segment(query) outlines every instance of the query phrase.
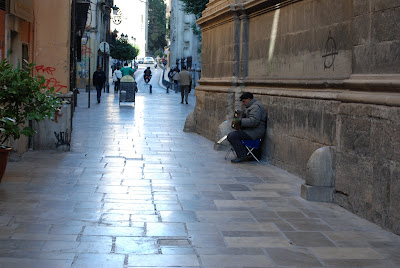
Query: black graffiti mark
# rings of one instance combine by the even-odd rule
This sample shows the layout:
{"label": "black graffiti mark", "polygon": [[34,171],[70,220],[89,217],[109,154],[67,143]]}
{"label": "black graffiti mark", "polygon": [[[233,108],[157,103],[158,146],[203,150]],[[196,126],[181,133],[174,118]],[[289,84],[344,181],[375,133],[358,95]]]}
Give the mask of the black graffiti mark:
{"label": "black graffiti mark", "polygon": [[322,57],[324,58],[324,69],[328,69],[332,67],[334,71],[334,65],[335,57],[338,53],[336,48],[336,44],[335,40],[331,37],[331,31],[329,31],[329,35],[325,45],[325,53]]}
{"label": "black graffiti mark", "polygon": [[57,140],[56,147],[57,149],[60,146],[65,145],[70,146],[70,143],[68,134],[68,130],[65,132],[58,132],[60,133],[54,132],[54,133]]}

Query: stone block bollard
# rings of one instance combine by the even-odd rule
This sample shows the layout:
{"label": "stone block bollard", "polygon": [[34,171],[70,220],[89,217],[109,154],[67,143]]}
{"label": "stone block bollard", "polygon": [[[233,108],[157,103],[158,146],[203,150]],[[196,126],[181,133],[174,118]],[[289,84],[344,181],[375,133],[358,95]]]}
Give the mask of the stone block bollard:
{"label": "stone block bollard", "polygon": [[333,202],[334,180],[334,147],[323,147],[318,149],[313,153],[308,161],[307,166],[306,182],[301,185],[301,197],[305,199],[310,201],[327,202]]}

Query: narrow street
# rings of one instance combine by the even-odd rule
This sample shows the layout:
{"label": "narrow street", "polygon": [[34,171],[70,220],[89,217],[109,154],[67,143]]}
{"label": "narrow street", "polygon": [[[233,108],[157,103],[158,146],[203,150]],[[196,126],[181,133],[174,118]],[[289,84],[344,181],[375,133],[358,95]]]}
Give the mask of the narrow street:
{"label": "narrow street", "polygon": [[180,93],[167,92],[159,84],[161,69],[154,70],[152,81],[153,94],[145,91],[140,68],[136,77],[139,89],[134,106],[119,105],[118,96],[110,87],[110,93],[102,93],[102,102],[97,104],[95,97],[91,98],[91,108],[87,108],[88,94],[81,90],[73,121],[71,152],[28,151],[19,162],[10,162],[0,186],[0,267],[58,268],[81,267],[216,267],[244,268],[258,267],[400,267],[400,238],[334,204],[307,202],[300,197],[300,186],[303,180],[265,162],[250,162],[234,164],[224,159],[225,153],[213,150],[213,142],[197,134],[183,132],[185,120],[195,105],[194,91],[189,96],[189,104],[180,104]]}

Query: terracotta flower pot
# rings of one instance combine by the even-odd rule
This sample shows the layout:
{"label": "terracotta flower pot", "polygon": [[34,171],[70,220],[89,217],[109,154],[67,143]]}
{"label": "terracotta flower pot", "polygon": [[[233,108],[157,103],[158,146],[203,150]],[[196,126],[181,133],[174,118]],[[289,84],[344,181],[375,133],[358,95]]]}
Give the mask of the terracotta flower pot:
{"label": "terracotta flower pot", "polygon": [[8,161],[12,148],[0,148],[0,183],[2,179],[5,172]]}

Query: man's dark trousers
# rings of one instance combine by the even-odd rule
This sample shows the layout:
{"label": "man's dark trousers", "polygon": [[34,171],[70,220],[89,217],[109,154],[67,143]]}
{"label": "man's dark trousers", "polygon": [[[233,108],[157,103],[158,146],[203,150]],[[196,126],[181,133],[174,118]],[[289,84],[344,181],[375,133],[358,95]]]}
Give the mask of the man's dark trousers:
{"label": "man's dark trousers", "polygon": [[238,158],[243,158],[247,156],[247,152],[246,149],[242,143],[241,140],[252,140],[252,139],[249,135],[242,131],[235,131],[230,133],[229,133],[227,137],[228,140],[234,149],[236,153]]}
{"label": "man's dark trousers", "polygon": [[114,83],[114,91],[117,92],[119,91],[120,87],[120,81],[119,78],[117,82],[116,80]]}
{"label": "man's dark trousers", "polygon": [[188,96],[190,88],[190,85],[181,85],[181,99],[183,104],[184,98],[187,104],[188,101]]}
{"label": "man's dark trousers", "polygon": [[96,85],[97,96],[97,100],[99,101],[101,96],[102,85]]}

